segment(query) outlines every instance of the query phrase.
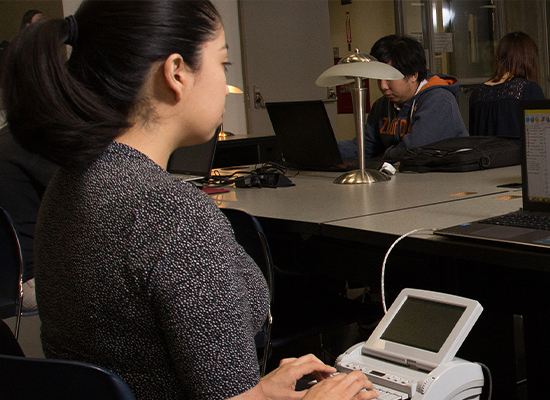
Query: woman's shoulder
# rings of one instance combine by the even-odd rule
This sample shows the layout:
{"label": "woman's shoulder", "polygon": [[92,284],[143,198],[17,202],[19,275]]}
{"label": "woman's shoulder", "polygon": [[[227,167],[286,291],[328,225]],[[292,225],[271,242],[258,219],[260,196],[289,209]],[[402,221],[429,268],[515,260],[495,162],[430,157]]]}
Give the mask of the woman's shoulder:
{"label": "woman's shoulder", "polygon": [[[155,163],[145,155],[127,146],[117,143],[112,143],[101,157],[90,169],[87,173],[88,187],[96,188],[97,194],[108,201],[116,199],[121,204],[152,214],[179,216],[183,213],[189,213],[196,209],[215,206],[207,195],[192,184],[186,182],[172,175]],[[103,192],[108,189],[108,193]]]}
{"label": "woman's shoulder", "polygon": [[530,93],[534,93],[535,98],[539,98],[542,93],[542,89],[538,83],[521,78],[514,78],[504,82],[495,84],[482,84],[473,91],[470,98],[470,103],[473,104],[480,102],[489,103],[514,100],[515,101],[525,99],[527,93],[528,98],[532,98]]}
{"label": "woman's shoulder", "polygon": [[150,206],[156,207],[160,207],[165,210],[169,209],[171,213],[178,214],[183,213],[188,214],[211,208],[217,208],[208,195],[191,183],[186,182],[181,179],[166,172],[161,174],[148,184],[142,196],[147,199]]}
{"label": "woman's shoulder", "polygon": [[540,85],[535,81],[527,80],[525,80],[525,85],[528,86],[540,88],[542,89]]}
{"label": "woman's shoulder", "polygon": [[495,87],[499,86],[499,84],[490,82],[490,80],[479,85],[473,89],[471,94],[470,99],[476,99],[485,95],[488,93],[492,93],[493,92]]}
{"label": "woman's shoulder", "polygon": [[518,88],[519,90],[523,90],[526,88],[531,88],[536,87],[540,88],[540,86],[537,82],[517,77],[505,82],[510,88]]}
{"label": "woman's shoulder", "polygon": [[521,78],[515,78],[508,81],[510,84],[510,88],[509,90],[515,99],[520,100],[525,100],[544,99],[545,97],[542,88],[538,83],[534,81]]}

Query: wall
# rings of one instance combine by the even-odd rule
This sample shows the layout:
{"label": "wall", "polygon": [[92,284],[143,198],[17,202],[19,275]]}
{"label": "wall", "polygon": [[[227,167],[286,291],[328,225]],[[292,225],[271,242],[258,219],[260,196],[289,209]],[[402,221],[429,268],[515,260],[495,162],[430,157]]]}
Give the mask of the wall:
{"label": "wall", "polygon": [[[352,0],[352,4],[342,5],[340,0],[329,0],[329,10],[332,47],[338,47],[340,57],[350,54],[357,48],[363,53],[368,54],[373,44],[383,36],[395,33],[394,8],[393,0]],[[355,130],[353,114],[338,114],[337,119],[336,135],[338,140],[350,139],[355,137]],[[370,100],[371,104],[382,95],[375,80],[369,80]],[[350,12],[351,39],[352,37],[351,51],[348,51],[346,32],[346,12]]]}
{"label": "wall", "polygon": [[[260,95],[265,103],[274,102],[318,100],[327,98],[327,89],[318,86],[314,83],[320,75],[333,64],[332,58],[328,4],[327,0],[269,0],[265,1],[239,1],[239,10],[244,60],[245,87],[247,103],[248,133],[254,135],[274,135],[273,127],[266,109],[254,100]],[[328,114],[336,116],[334,102],[327,105]]]}
{"label": "wall", "polygon": [[[233,64],[228,69],[226,76],[228,84],[235,86],[243,90],[242,60],[241,53],[241,45],[239,29],[239,20],[237,0],[212,0],[222,17],[226,37],[226,41],[229,47],[228,54],[229,61]],[[225,113],[223,119],[223,125],[224,131],[243,134],[247,133],[247,128],[245,106],[245,99],[243,94],[229,94],[226,99],[225,108]]]}
{"label": "wall", "polygon": [[74,14],[78,8],[81,3],[81,0],[64,0],[62,1],[63,5],[63,10],[64,16],[68,16]]}
{"label": "wall", "polygon": [[29,1],[8,1],[2,0],[0,3],[0,14],[1,18],[0,29],[0,42],[4,40],[11,42],[16,35],[18,34],[23,16],[27,10],[36,9],[42,11],[48,18],[58,18],[63,16],[62,1],[45,1],[41,0]]}

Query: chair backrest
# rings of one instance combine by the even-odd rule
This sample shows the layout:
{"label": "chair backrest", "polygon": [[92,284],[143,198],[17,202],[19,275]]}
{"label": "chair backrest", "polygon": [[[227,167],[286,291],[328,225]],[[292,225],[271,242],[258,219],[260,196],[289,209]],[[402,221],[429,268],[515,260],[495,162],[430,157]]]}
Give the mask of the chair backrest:
{"label": "chair backrest", "polygon": [[249,213],[236,209],[222,208],[221,210],[229,220],[235,233],[236,240],[252,258],[262,271],[268,284],[272,303],[274,298],[274,267],[268,243],[265,234],[261,225],[257,219]]}
{"label": "chair backrest", "polygon": [[[273,304],[274,294],[274,267],[267,239],[259,221],[253,216],[243,211],[234,209],[222,208],[221,211],[226,215],[232,226],[237,241],[244,249],[260,268],[266,278],[271,298],[271,304]],[[259,360],[261,376],[264,376],[267,370],[267,361],[270,355],[271,343],[271,322],[272,324],[271,310],[269,310],[265,323],[261,331],[256,335],[255,340],[257,349],[263,348],[263,355]]]}
{"label": "chair backrest", "polygon": [[23,358],[24,354],[17,340],[12,332],[10,328],[4,321],[0,320],[0,355],[21,356]]}
{"label": "chair backrest", "polygon": [[[21,249],[17,233],[12,220],[8,212],[0,207],[0,318],[3,319],[15,316],[20,317],[22,298],[22,289],[23,261]],[[19,324],[17,321],[16,332],[16,337],[18,334]]]}
{"label": "chair backrest", "polygon": [[1,398],[7,400],[65,399],[92,400],[135,400],[135,397],[129,387],[122,379],[112,372],[92,364],[65,360],[27,358],[22,357],[0,355],[0,384]]}

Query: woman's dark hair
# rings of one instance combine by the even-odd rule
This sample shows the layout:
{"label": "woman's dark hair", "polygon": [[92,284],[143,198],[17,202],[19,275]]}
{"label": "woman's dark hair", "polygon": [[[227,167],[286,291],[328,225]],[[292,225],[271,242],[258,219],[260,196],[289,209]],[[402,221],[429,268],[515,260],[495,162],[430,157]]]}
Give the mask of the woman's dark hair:
{"label": "woman's dark hair", "polygon": [[418,73],[418,81],[420,82],[427,78],[427,71],[425,53],[423,47],[419,42],[412,38],[404,36],[392,35],[388,35],[378,40],[373,46],[370,53],[373,56],[379,61],[385,63],[389,63],[398,70],[405,76],[411,76]]}
{"label": "woman's dark hair", "polygon": [[[139,97],[153,63],[164,60],[174,53],[180,54],[187,66],[196,71],[200,69],[202,44],[215,38],[221,27],[221,18],[209,0],[101,1],[84,1],[74,16],[61,20],[50,19],[29,25],[10,45],[2,87],[2,94],[7,113],[7,120],[16,140],[27,150],[39,154],[61,166],[76,168],[84,168],[99,157],[112,140],[131,125],[129,119],[140,105],[148,100]],[[72,53],[67,63],[64,43],[72,43]]]}
{"label": "woman's dark hair", "polygon": [[495,54],[493,70],[491,81],[498,82],[508,73],[507,81],[514,78],[521,78],[537,82],[538,76],[538,51],[537,46],[533,40],[523,32],[520,31],[507,34],[500,40]]}
{"label": "woman's dark hair", "polygon": [[20,26],[20,30],[27,26],[31,24],[33,19],[35,15],[44,13],[39,10],[33,9],[26,11],[22,19],[21,25]]}

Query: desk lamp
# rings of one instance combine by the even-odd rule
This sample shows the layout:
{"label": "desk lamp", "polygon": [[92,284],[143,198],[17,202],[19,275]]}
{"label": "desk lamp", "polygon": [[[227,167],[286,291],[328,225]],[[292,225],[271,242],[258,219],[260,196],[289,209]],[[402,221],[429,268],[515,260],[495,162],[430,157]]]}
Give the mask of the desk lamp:
{"label": "desk lamp", "polygon": [[378,61],[373,56],[360,53],[356,48],[356,52],[341,59],[338,64],[331,67],[321,74],[316,81],[317,85],[323,87],[337,86],[354,81],[355,85],[351,89],[354,113],[355,124],[358,152],[359,170],[349,172],[338,177],[334,182],[341,184],[348,184],[371,183],[389,180],[390,177],[379,171],[371,169],[365,169],[364,156],[364,130],[367,88],[363,88],[362,82],[363,78],[381,79],[388,80],[397,80],[405,77],[397,69],[387,64]]}
{"label": "desk lamp", "polygon": [[[230,132],[227,132],[223,130],[223,122],[220,129],[219,136],[221,138],[225,138],[229,136],[234,136],[234,134]],[[231,85],[227,85],[230,94],[232,93],[241,94],[244,92],[240,89],[236,87]]]}

